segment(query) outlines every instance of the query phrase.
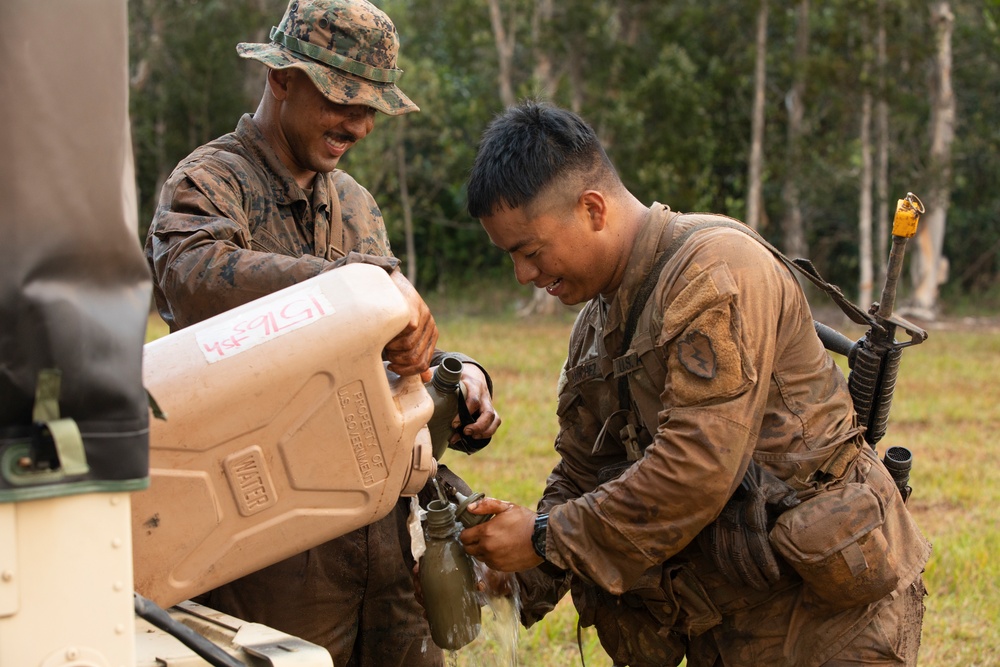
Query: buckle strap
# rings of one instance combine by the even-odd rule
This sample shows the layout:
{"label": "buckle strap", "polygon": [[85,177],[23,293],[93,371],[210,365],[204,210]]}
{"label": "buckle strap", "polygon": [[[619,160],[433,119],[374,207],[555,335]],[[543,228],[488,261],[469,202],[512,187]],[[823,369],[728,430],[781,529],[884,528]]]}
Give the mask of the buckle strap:
{"label": "buckle strap", "polygon": [[41,369],[38,374],[33,412],[33,420],[38,431],[35,435],[48,434],[52,439],[61,469],[66,476],[85,474],[89,471],[81,433],[75,421],[68,418],[60,418],[59,399],[61,388],[61,372],[57,369]]}

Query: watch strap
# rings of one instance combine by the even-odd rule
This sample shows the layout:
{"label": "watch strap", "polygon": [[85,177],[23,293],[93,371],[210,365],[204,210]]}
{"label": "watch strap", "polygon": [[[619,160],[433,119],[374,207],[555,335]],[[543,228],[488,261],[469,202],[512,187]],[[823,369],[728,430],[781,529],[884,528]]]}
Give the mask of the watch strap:
{"label": "watch strap", "polygon": [[532,545],[537,555],[545,560],[546,544],[546,537],[548,520],[549,514],[540,514],[536,516],[534,523],[534,529],[532,535]]}

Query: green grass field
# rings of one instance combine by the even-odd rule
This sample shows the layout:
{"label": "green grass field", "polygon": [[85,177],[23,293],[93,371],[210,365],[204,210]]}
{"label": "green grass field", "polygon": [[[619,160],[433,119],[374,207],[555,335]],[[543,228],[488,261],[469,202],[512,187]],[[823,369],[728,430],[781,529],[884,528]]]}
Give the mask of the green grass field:
{"label": "green grass field", "polygon": [[[934,548],[925,576],[929,592],[919,664],[934,667],[1000,665],[1000,448],[994,435],[1000,431],[1000,332],[934,330],[927,343],[905,352],[889,429],[879,448],[904,444],[915,454],[910,506]],[[472,316],[452,314],[433,305],[441,332],[440,348],[465,351],[489,368],[496,386],[496,403],[504,421],[491,446],[471,458],[451,451],[442,460],[467,480],[473,489],[530,506],[539,499],[547,474],[557,458],[551,446],[556,432],[556,381],[564,357],[572,313],[527,320],[503,314],[503,308],[484,309],[495,313]],[[527,630],[521,629],[516,642],[517,664],[528,667],[580,665],[576,633],[576,614],[568,597],[542,622]],[[448,658],[449,666],[512,665],[510,628],[506,623],[490,621],[492,614],[484,608],[484,634],[474,644]],[[592,628],[582,633],[587,666],[610,666]]]}
{"label": "green grass field", "polygon": [[[935,549],[925,574],[929,593],[919,664],[939,667],[1000,665],[1000,445],[995,434],[1000,433],[1000,333],[932,331],[927,342],[905,352],[887,436],[879,443],[880,452],[893,445],[906,445],[915,455],[910,506]],[[557,459],[551,446],[556,432],[555,387],[572,321],[570,316],[536,319],[440,316],[441,348],[461,350],[481,360],[490,370],[496,384],[496,403],[504,421],[491,446],[472,458],[450,452],[443,460],[465,477],[473,488],[532,507],[541,494],[548,471]],[[579,665],[575,611],[567,597],[555,612],[533,628],[521,631],[517,646],[520,666]],[[609,665],[592,628],[584,631],[584,649],[587,665]],[[478,665],[477,659],[459,657],[458,664]]]}

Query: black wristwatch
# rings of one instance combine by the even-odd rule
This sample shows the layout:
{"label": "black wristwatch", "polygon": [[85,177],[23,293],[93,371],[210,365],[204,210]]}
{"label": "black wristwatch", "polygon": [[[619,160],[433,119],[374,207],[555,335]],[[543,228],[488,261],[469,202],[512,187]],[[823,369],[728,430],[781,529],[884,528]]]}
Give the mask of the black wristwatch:
{"label": "black wristwatch", "polygon": [[546,547],[546,536],[548,520],[548,514],[540,514],[535,517],[534,528],[531,539],[533,548],[538,556],[545,559]]}

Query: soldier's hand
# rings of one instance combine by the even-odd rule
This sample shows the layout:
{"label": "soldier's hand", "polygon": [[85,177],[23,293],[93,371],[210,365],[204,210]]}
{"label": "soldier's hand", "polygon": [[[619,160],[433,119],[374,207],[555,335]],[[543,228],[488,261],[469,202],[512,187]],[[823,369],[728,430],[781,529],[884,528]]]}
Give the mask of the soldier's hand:
{"label": "soldier's hand", "polygon": [[438,330],[428,307],[413,286],[399,270],[395,270],[390,276],[410,306],[410,320],[405,328],[385,346],[385,354],[388,361],[390,370],[400,375],[415,375],[423,373],[430,368],[430,362],[434,352],[438,337]]}
{"label": "soldier's hand", "polygon": [[[464,363],[460,381],[468,413],[477,417],[474,422],[465,426],[461,434],[455,433],[451,439],[451,444],[458,442],[463,434],[475,439],[481,439],[490,438],[497,430],[502,421],[493,404],[484,372],[477,365],[470,363]],[[458,429],[461,425],[461,419],[456,417],[453,423],[453,428]]]}
{"label": "soldier's hand", "polygon": [[485,566],[482,569],[481,577],[479,583],[481,591],[492,597],[499,597],[512,598],[517,590],[518,584],[513,573],[501,572]]}
{"label": "soldier's hand", "polygon": [[490,520],[462,531],[459,538],[465,546],[467,552],[491,568],[503,572],[516,572],[528,570],[544,562],[535,552],[531,541],[536,513],[521,506],[492,498],[485,498],[469,505],[469,511],[475,514],[495,514]]}

